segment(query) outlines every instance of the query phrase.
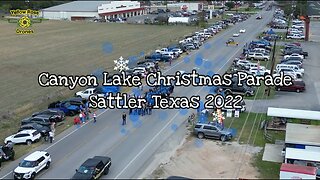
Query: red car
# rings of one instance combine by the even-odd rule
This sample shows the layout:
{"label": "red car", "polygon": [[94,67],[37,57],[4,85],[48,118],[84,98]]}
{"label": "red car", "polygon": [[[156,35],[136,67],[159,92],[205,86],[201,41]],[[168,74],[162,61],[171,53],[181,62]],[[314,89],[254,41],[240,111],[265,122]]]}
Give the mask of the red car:
{"label": "red car", "polygon": [[279,86],[275,87],[277,91],[293,91],[298,93],[301,92],[305,91],[305,85],[304,81],[293,81],[293,85],[289,86]]}

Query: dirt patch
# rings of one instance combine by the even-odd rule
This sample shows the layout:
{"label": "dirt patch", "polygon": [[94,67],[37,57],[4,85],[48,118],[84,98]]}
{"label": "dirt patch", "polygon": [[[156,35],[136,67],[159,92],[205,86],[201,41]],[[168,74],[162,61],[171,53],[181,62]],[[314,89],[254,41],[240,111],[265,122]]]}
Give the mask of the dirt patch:
{"label": "dirt patch", "polygon": [[219,141],[211,140],[200,140],[193,137],[186,141],[182,147],[178,149],[173,157],[171,157],[169,162],[160,165],[148,178],[166,178],[170,176],[180,176],[197,179],[200,178],[226,178],[230,179],[239,178],[251,179],[259,177],[259,172],[251,163],[255,154],[261,151],[261,147],[256,147],[241,145],[235,142],[231,142],[223,143]]}

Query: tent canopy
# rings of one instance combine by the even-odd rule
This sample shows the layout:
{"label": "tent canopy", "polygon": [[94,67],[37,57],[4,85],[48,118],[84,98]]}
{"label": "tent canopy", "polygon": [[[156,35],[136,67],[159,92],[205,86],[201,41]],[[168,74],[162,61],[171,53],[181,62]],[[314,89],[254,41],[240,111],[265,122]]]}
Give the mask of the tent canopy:
{"label": "tent canopy", "polygon": [[277,34],[271,29],[267,31],[266,34],[270,35],[275,34]]}
{"label": "tent canopy", "polygon": [[319,111],[301,110],[294,109],[278,108],[269,107],[267,113],[268,116],[278,117],[291,118],[301,119],[316,120],[320,120],[320,113]]}

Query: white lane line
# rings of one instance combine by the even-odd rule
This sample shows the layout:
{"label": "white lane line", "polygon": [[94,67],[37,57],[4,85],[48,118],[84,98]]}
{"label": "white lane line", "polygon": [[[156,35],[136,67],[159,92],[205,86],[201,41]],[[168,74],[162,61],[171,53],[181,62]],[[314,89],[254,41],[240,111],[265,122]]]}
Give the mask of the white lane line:
{"label": "white lane line", "polygon": [[[121,174],[136,160],[155,139],[161,134],[163,130],[169,126],[169,125],[175,118],[178,114],[180,112],[178,112],[173,116],[175,117],[171,118],[169,122],[154,136],[141,150],[129,163],[125,166],[122,170],[114,179],[118,179]],[[242,47],[239,47],[236,51],[224,64],[217,72],[217,73],[232,59],[233,59],[234,56],[239,52]],[[199,93],[204,87],[203,85],[198,92],[195,94],[199,94]]]}
{"label": "white lane line", "polygon": [[[65,136],[54,143],[48,147],[43,150],[45,151],[49,149],[66,138],[68,137],[81,128],[85,126],[94,119],[92,119],[88,121],[89,122],[85,124],[74,130]],[[12,173],[13,173],[13,170],[11,170],[11,171],[2,177],[0,179],[3,179]],[[107,109],[105,110],[96,116],[98,117],[107,111],[109,109]]]}

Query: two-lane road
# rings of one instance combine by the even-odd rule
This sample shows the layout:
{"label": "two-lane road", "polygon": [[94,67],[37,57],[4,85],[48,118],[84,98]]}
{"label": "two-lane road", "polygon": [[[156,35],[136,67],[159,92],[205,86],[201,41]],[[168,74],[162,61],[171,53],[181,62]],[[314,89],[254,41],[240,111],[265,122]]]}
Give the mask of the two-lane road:
{"label": "two-lane road", "polygon": [[[98,110],[98,122],[95,124],[91,122],[79,128],[73,127],[56,137],[56,142],[52,145],[46,144],[36,149],[43,149],[49,152],[52,157],[52,163],[50,169],[40,173],[36,178],[53,179],[62,179],[71,178],[77,168],[88,158],[98,155],[104,155],[112,157],[112,165],[109,174],[105,178],[137,178],[139,175],[137,173],[144,164],[166,140],[170,136],[175,132],[174,129],[179,126],[188,116],[193,110],[188,110],[187,115],[178,110],[154,110],[152,115],[139,117],[139,120],[131,120],[128,116],[128,124],[123,128],[121,125],[121,114],[124,110]],[[254,39],[256,35],[263,30],[272,17],[272,11],[268,12],[264,11],[260,13],[265,17],[261,20],[256,20],[254,15],[249,19],[244,22],[235,25],[217,35],[208,41],[210,48],[202,46],[200,50],[192,52],[190,55],[191,62],[187,63],[180,60],[175,62],[164,70],[165,74],[173,74],[179,70],[190,72],[195,66],[194,60],[196,56],[200,54],[203,59],[206,59],[212,63],[212,68],[208,69],[204,66],[198,67],[199,71],[206,73],[210,70],[216,73],[222,74],[228,67],[232,63],[232,59],[239,53],[245,43]],[[203,98],[208,92],[202,87],[175,87],[174,96],[184,96],[189,97],[193,95],[199,95]],[[240,42],[239,46],[231,47],[226,47],[224,42],[231,37],[233,33],[238,32],[240,28],[245,28],[247,32],[234,39]],[[5,178],[12,178],[12,171],[18,164],[21,159],[10,163],[1,170],[0,177]]]}

